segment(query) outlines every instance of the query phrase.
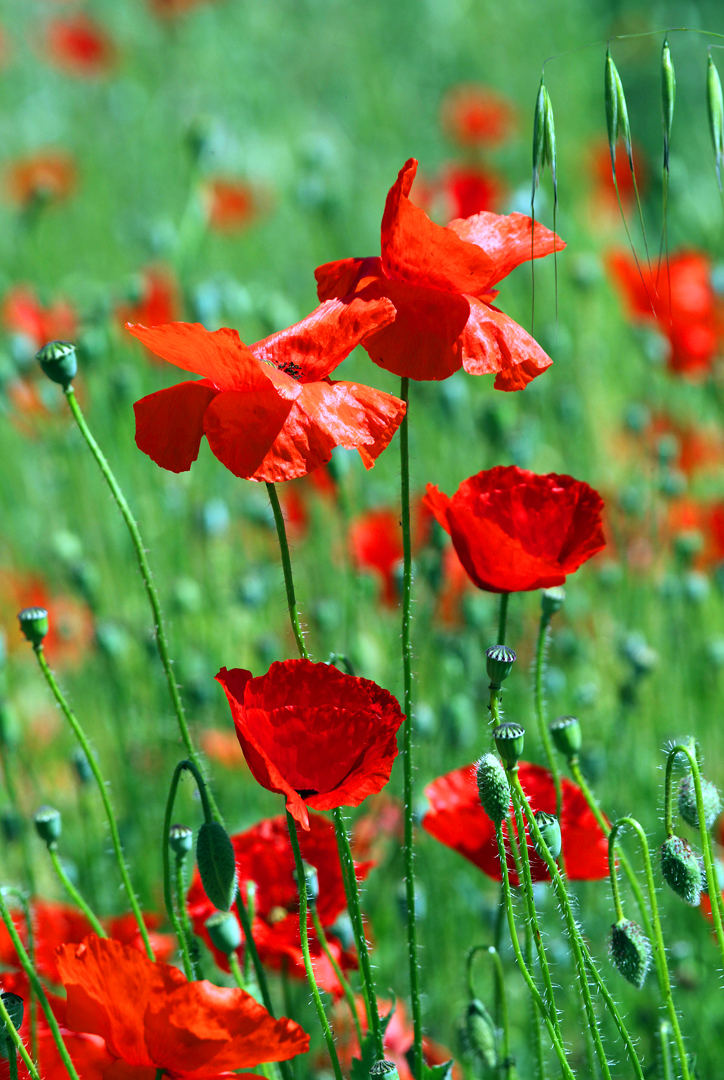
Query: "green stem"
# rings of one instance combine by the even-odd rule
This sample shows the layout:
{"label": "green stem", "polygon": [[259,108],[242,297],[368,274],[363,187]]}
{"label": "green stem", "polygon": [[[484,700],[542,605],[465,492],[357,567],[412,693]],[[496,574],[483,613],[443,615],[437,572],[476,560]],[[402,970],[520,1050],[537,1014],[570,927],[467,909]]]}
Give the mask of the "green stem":
{"label": "green stem", "polygon": [[668,1022],[662,1018],[659,1025],[659,1035],[661,1054],[662,1076],[662,1080],[674,1080],[669,1040],[670,1032]]}
{"label": "green stem", "polygon": [[[22,907],[28,944],[27,949],[31,965],[35,967],[36,960],[35,947],[35,938],[30,903],[27,895],[20,890],[7,887],[6,892],[15,896]],[[38,1055],[37,1022],[37,1000],[30,987],[29,997],[30,1027],[30,1044],[34,1062],[37,1067]]]}
{"label": "green stem", "polygon": [[360,1047],[362,1046],[362,1032],[353,991],[340,966],[331,950],[316,907],[311,912],[315,930],[323,950],[332,967],[339,982],[351,1013]]}
{"label": "green stem", "polygon": [[502,592],[500,595],[499,616],[497,644],[504,646],[505,642],[507,623],[508,603],[510,594],[507,592]]}
{"label": "green stem", "polygon": [[205,820],[210,821],[211,810],[201,773],[190,760],[183,760],[177,764],[174,770],[166,804],[162,841],[164,902],[169,919],[174,929],[180,949],[184,970],[187,980],[192,981],[201,977],[199,972],[192,963],[189,944],[182,921],[175,907],[172,893],[170,857],[170,837],[171,821],[180,778],[184,771],[192,772],[201,797]]}
{"label": "green stem", "polygon": [[185,863],[186,857],[184,853],[176,853],[174,861],[173,876],[173,884],[178,915],[189,956],[194,980],[202,979],[198,942],[194,934],[186,903],[186,886]]}
{"label": "green stem", "polygon": [[505,975],[499,952],[494,946],[476,945],[469,950],[466,959],[466,977],[469,999],[471,1000],[477,998],[472,975],[472,963],[478,952],[485,951],[492,960],[495,978],[496,996],[500,1003],[500,1027],[502,1032],[501,1055],[504,1067],[509,1076],[513,1065],[510,1055],[510,1038],[508,1005],[505,987]]}
{"label": "green stem", "polygon": [[99,790],[108,822],[113,846],[122,881],[125,889],[142,938],[147,956],[151,961],[155,959],[147,931],[125,862],[117,825],[107,786],[104,780],[89,741],[80,723],[72,711],[61,691],[48,664],[41,644],[33,646],[41,669],[56,700],[69,723],[79,743],[85,754]]}
{"label": "green stem", "polygon": [[95,933],[100,937],[107,937],[107,933],[88,904],[71,881],[63,868],[55,844],[50,844],[47,849],[55,872],[62,886],[70,898],[81,910],[91,925]]}
{"label": "green stem", "polygon": [[[556,816],[561,822],[563,802],[561,774],[553,747],[545,716],[545,702],[543,690],[543,673],[550,622],[550,616],[542,611],[540,619],[536,653],[534,691],[534,699],[535,713],[539,731],[549,769],[553,778],[556,797]],[[565,865],[562,847],[559,862],[561,869],[565,875]]]}
{"label": "green stem", "polygon": [[300,622],[294,586],[289,548],[284,519],[274,483],[267,482],[266,486],[275,521],[279,544],[287,598],[287,603],[292,629],[300,656],[308,660],[309,656]]}
{"label": "green stem", "polygon": [[[0,997],[0,1020],[4,1025],[6,1033],[6,1043],[9,1051],[17,1051],[20,1055],[29,1073],[33,1080],[40,1080],[37,1069],[26,1049],[9,1015],[1,996]],[[17,1063],[15,1058],[16,1066],[16,1078],[17,1076]]]}
{"label": "green stem", "polygon": [[[165,673],[169,692],[176,715],[181,736],[187,755],[201,771],[201,764],[191,738],[178,686],[174,675],[165,632],[159,596],[153,578],[140,531],[121,489],[104,455],[88,427],[71,385],[64,389],[69,406],[79,428],[105,479],[128,529],[135,552],[139,568],[153,616],[157,648]],[[222,818],[211,793],[210,794],[215,819],[223,824]]]}
{"label": "green stem", "polygon": [[411,546],[409,444],[409,378],[402,377],[400,397],[406,403],[406,410],[400,428],[402,531],[403,537],[402,655],[404,691],[403,760],[404,782],[404,856],[406,887],[407,935],[412,1015],[414,1032],[413,1073],[417,1080],[422,1076],[423,1057],[422,1040],[422,1019],[419,970],[417,952],[416,904],[415,896],[413,834],[412,709],[412,655],[411,632],[412,555]]}
{"label": "green stem", "polygon": [[342,1074],[333,1037],[316,982],[310,956],[308,934],[308,906],[306,881],[295,821],[287,810],[287,823],[295,861],[299,902],[299,921],[302,952],[308,981],[311,989],[319,1021],[324,1035],[336,1080],[342,1080]]}

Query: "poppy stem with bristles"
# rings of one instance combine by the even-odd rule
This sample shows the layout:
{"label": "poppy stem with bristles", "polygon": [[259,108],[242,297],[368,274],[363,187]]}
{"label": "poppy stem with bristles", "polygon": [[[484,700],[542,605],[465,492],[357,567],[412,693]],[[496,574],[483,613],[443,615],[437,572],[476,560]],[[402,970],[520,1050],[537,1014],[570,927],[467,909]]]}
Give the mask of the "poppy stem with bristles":
{"label": "poppy stem with bristles", "polygon": [[267,482],[266,486],[276,525],[285,584],[290,621],[300,657],[308,660],[309,656],[300,622],[293,579],[290,554],[283,514],[274,483]]}
{"label": "poppy stem with bristles", "polygon": [[334,971],[339,982],[351,1013],[352,1018],[360,1047],[362,1046],[363,1037],[357,1007],[352,989],[330,947],[316,907],[312,912],[312,917],[315,930],[321,946]]}
{"label": "poppy stem with bristles", "polygon": [[[562,782],[561,775],[546,722],[545,711],[545,701],[543,687],[543,675],[545,663],[545,658],[551,617],[547,612],[541,611],[535,661],[534,700],[535,713],[539,731],[549,769],[553,778],[556,800],[556,816],[561,823],[563,805]],[[561,870],[565,875],[565,864],[563,848],[561,848],[559,863]]]}
{"label": "poppy stem with bristles", "polygon": [[55,846],[49,845],[47,849],[55,872],[61,884],[71,900],[78,906],[90,923],[94,932],[100,937],[107,937],[106,932],[96,916],[77,888],[73,884],[64,869]]}

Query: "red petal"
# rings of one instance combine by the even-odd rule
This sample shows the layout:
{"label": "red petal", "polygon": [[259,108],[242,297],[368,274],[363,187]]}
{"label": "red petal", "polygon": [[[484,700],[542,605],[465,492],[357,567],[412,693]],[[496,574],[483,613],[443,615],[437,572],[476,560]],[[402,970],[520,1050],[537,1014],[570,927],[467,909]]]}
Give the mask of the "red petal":
{"label": "red petal", "polygon": [[424,505],[428,507],[435,517],[438,522],[449,535],[450,533],[450,525],[448,519],[447,512],[450,505],[450,498],[435,485],[428,483],[426,489],[426,493],[422,500]]}
{"label": "red petal", "polygon": [[515,212],[508,215],[499,215],[486,210],[470,217],[454,219],[447,227],[452,230],[462,239],[483,249],[495,264],[488,284],[493,285],[509,275],[515,267],[532,258],[539,258],[563,249],[567,246],[559,237],[537,221],[531,245],[532,220],[529,216]]}
{"label": "red petal", "polygon": [[208,378],[220,390],[263,389],[268,381],[262,368],[234,329],[224,328],[211,332],[198,323],[175,322],[151,327],[127,324],[127,329],[145,345],[151,352],[183,369]]}
{"label": "red petal", "polygon": [[340,298],[361,290],[369,281],[382,276],[381,260],[375,256],[366,258],[353,258],[329,262],[316,268],[315,275],[317,282],[319,299],[323,301],[333,298]]}
{"label": "red petal", "polygon": [[207,380],[185,382],[147,396],[134,404],[136,423],[136,442],[139,448],[161,467],[177,473],[189,470],[193,462],[197,459],[204,430],[204,413],[218,392]]}
{"label": "red petal", "polygon": [[406,407],[404,402],[388,394],[360,384],[342,382],[334,383],[319,382],[305,385],[303,391],[298,400],[298,406],[318,429],[325,432],[336,445],[358,450],[367,469],[371,468],[375,460],[387,446],[403,419]]}
{"label": "red petal", "polygon": [[510,391],[523,389],[530,381],[549,367],[552,361],[531,336],[507,315],[471,297],[470,302],[470,315],[462,335],[462,365],[469,374],[478,375],[496,372],[495,389]]}
{"label": "red petal", "polygon": [[[244,392],[225,392],[217,396],[207,409],[204,416],[204,430],[213,454],[235,475],[242,478],[271,479],[258,473],[262,464],[286,422],[294,403],[279,396],[272,382],[266,380],[266,388]],[[304,473],[291,471],[290,475],[276,476],[272,479],[287,479]]]}

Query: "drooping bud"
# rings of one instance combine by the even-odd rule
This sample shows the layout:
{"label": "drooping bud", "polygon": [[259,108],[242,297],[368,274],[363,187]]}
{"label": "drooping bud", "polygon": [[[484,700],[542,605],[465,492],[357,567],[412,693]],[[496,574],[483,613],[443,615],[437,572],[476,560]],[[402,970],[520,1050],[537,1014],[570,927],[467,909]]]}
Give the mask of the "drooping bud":
{"label": "drooping bud", "polygon": [[34,646],[39,646],[47,635],[49,630],[48,613],[46,609],[39,607],[29,607],[20,611],[18,615],[21,630],[28,641]]}
{"label": "drooping bud", "polygon": [[242,940],[241,930],[235,915],[230,912],[223,912],[217,911],[206,920],[204,924],[208,932],[213,945],[221,952],[228,956],[240,948]]}
{"label": "drooping bud", "polygon": [[209,900],[221,911],[229,911],[236,895],[237,887],[235,856],[233,846],[228,835],[220,823],[212,821],[202,823],[197,839],[196,849],[197,863],[203,887]]}
{"label": "drooping bud", "polygon": [[[4,991],[0,995],[11,1022],[17,1032],[22,1025],[24,1013],[24,1003],[23,998],[16,994],[8,991]],[[4,1038],[0,1038],[0,1054],[6,1061],[9,1055],[10,1033],[5,1023],[0,1020],[0,1033],[4,1034]]]}
{"label": "drooping bud", "polygon": [[495,645],[486,650],[486,669],[493,689],[499,689],[512,670],[513,665],[517,658],[513,650],[504,645]]}
{"label": "drooping bud", "polygon": [[468,1002],[465,1018],[465,1041],[467,1049],[478,1058],[486,1070],[494,1070],[497,1065],[497,1055],[494,1023],[483,1002],[478,999],[473,999]]}
{"label": "drooping bud", "polygon": [[55,849],[57,845],[57,841],[60,837],[62,830],[62,821],[60,812],[52,807],[46,805],[39,808],[33,818],[34,823],[38,836],[47,844],[49,848]]}
{"label": "drooping bud", "polygon": [[722,186],[721,167],[724,160],[724,100],[720,78],[716,67],[709,52],[708,58],[706,87],[707,107],[710,134],[715,155],[716,170],[718,184],[721,192]]}
{"label": "drooping bud", "polygon": [[544,618],[549,619],[562,608],[565,598],[565,592],[563,588],[559,586],[553,586],[542,591],[541,596],[541,610]]}
{"label": "drooping bud", "polygon": [[633,921],[621,919],[611,927],[610,954],[612,962],[621,974],[638,989],[642,988],[651,964],[653,950],[651,943],[640,926]]}
{"label": "drooping bud", "polygon": [[[317,871],[315,867],[303,860],[303,866],[305,881],[308,907],[311,912],[315,910],[319,892],[319,883]],[[294,874],[294,878],[297,882],[297,874],[295,869]]]}
{"label": "drooping bud", "polygon": [[504,769],[497,757],[491,753],[486,753],[476,764],[476,778],[481,804],[485,812],[497,827],[507,817],[510,805],[510,786]]}
{"label": "drooping bud", "polygon": [[[681,780],[678,792],[678,806],[680,815],[686,823],[695,828],[699,828],[699,821],[694,780],[693,774],[689,773]],[[704,809],[706,826],[707,830],[711,829],[721,810],[721,798],[715,785],[702,777],[701,781],[702,798]]]}
{"label": "drooping bud", "polygon": [[169,845],[177,856],[184,856],[191,851],[193,844],[193,831],[190,827],[177,823],[171,826],[169,832]]}
{"label": "drooping bud", "polygon": [[510,722],[506,722],[497,726],[492,732],[496,747],[507,769],[515,768],[523,752],[525,731],[521,725]]}
{"label": "drooping bud", "polygon": [[578,718],[571,716],[561,716],[549,723],[549,730],[555,746],[568,760],[580,752],[582,741],[582,734]]}
{"label": "drooping bud", "polygon": [[397,1067],[394,1062],[382,1058],[372,1065],[369,1070],[370,1076],[383,1078],[383,1080],[399,1080],[399,1075]]}
{"label": "drooping bud", "polygon": [[59,384],[65,389],[71,384],[77,373],[77,360],[75,347],[73,343],[62,341],[51,341],[40,349],[36,354],[36,358],[47,377]]}
{"label": "drooping bud", "polygon": [[704,883],[701,867],[700,859],[687,840],[677,836],[672,836],[665,841],[661,850],[661,868],[664,879],[673,891],[687,903],[694,907],[698,906]]}
{"label": "drooping bud", "polygon": [[673,120],[676,85],[675,74],[667,38],[664,38],[662,50],[662,109],[664,152],[664,167],[668,173],[669,165],[670,140]]}
{"label": "drooping bud", "polygon": [[[539,810],[533,814],[549,853],[555,861],[561,853],[562,843],[562,837],[560,824],[556,816]],[[545,853],[541,851],[537,842],[534,837],[534,845],[541,858],[545,858]]]}

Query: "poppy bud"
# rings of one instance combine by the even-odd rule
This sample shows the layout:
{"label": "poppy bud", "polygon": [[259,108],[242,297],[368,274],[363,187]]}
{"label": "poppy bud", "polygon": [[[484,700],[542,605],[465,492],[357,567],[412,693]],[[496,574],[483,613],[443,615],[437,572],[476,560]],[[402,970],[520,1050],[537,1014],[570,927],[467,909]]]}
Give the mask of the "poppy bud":
{"label": "poppy bud", "polygon": [[59,384],[65,389],[71,384],[77,373],[77,360],[75,347],[71,342],[57,341],[51,341],[37,352],[36,358],[47,377]]}
{"label": "poppy bud", "polygon": [[[692,827],[699,828],[699,823],[695,787],[693,775],[689,773],[681,781],[678,793],[678,802],[679,812],[683,820]],[[715,784],[701,777],[702,798],[704,809],[706,826],[707,830],[711,829],[721,810],[721,799]]]}
{"label": "poppy bud", "polygon": [[493,731],[493,737],[497,749],[507,769],[515,768],[523,751],[525,731],[521,725],[515,723],[507,722],[497,726]]}
{"label": "poppy bud", "polygon": [[[558,858],[561,852],[562,843],[561,826],[556,816],[539,810],[534,812],[534,817],[540,831],[549,853],[554,860]],[[545,853],[539,849],[538,843],[534,839],[534,845],[541,858],[545,858]]]}
{"label": "poppy bud", "polygon": [[672,836],[665,841],[661,850],[661,865],[663,877],[672,890],[687,903],[694,907],[698,906],[704,883],[699,857],[687,840],[677,836]]}
{"label": "poppy bud", "polygon": [[[23,998],[16,994],[8,991],[0,993],[5,1008],[16,1031],[18,1031],[22,1024],[24,1013],[24,1003]],[[5,1039],[0,1039],[0,1054],[6,1061],[8,1057],[9,1047],[11,1043],[10,1034],[5,1024],[0,1020],[0,1024],[5,1033]]]}
{"label": "poppy bud", "polygon": [[209,900],[221,911],[229,911],[236,895],[237,886],[235,856],[233,847],[228,835],[220,823],[213,821],[202,824],[197,838],[196,851],[197,863],[203,887]]}
{"label": "poppy bud", "polygon": [[206,920],[204,924],[208,932],[213,945],[221,952],[228,956],[240,948],[242,939],[240,926],[235,916],[230,912],[221,912],[217,911]]}
{"label": "poppy bud", "polygon": [[495,1032],[493,1021],[483,1003],[478,999],[473,999],[467,1004],[464,1033],[466,1048],[480,1060],[486,1070],[494,1070],[497,1065],[497,1058]]}
{"label": "poppy bud", "polygon": [[513,650],[503,645],[496,645],[486,649],[486,667],[488,676],[491,681],[491,688],[499,689],[502,684],[511,672],[513,664],[517,658]]}
{"label": "poppy bud", "polygon": [[560,716],[550,723],[549,730],[556,748],[568,759],[575,757],[580,751],[582,743],[582,734],[578,718],[571,716]]}
{"label": "poppy bud", "polygon": [[724,159],[724,100],[720,78],[716,67],[709,52],[708,58],[706,86],[707,108],[710,133],[714,150],[718,185],[721,191],[722,186],[721,173],[721,166]]}
{"label": "poppy bud", "polygon": [[565,598],[565,592],[563,588],[559,586],[555,586],[550,588],[543,590],[541,594],[541,608],[543,617],[549,619],[562,608]]}
{"label": "poppy bud", "polygon": [[55,849],[62,830],[62,821],[60,812],[49,806],[42,806],[35,814],[33,819],[38,836],[47,844],[49,848]]}
{"label": "poppy bud", "polygon": [[193,845],[193,832],[190,827],[178,823],[171,826],[169,832],[169,845],[177,856],[184,856],[190,852]]}
{"label": "poppy bud", "polygon": [[638,924],[629,920],[621,919],[611,927],[610,954],[612,962],[621,974],[638,989],[642,988],[652,960],[652,945]]}
{"label": "poppy bud", "polygon": [[664,167],[668,172],[669,166],[669,150],[674,108],[676,84],[675,74],[667,38],[664,38],[662,50],[662,110],[664,145]]}
{"label": "poppy bud", "polygon": [[34,646],[39,646],[47,635],[49,630],[48,613],[46,609],[38,607],[29,607],[20,611],[18,615],[21,630],[28,641]]}
{"label": "poppy bud", "polygon": [[370,1077],[382,1077],[386,1080],[399,1080],[399,1075],[397,1067],[393,1061],[382,1059],[372,1065],[369,1070]]}
{"label": "poppy bud", "polygon": [[510,787],[504,768],[494,754],[488,752],[476,763],[476,778],[481,804],[485,812],[497,827],[507,817],[510,804]]}
{"label": "poppy bud", "polygon": [[[315,910],[319,892],[319,884],[317,871],[315,867],[303,860],[303,866],[305,881],[308,907],[311,912]],[[295,881],[298,881],[296,869],[293,874]]]}
{"label": "poppy bud", "polygon": [[75,747],[71,754],[71,762],[77,776],[79,783],[83,785],[89,782],[92,777],[92,771],[87,756],[81,747]]}

